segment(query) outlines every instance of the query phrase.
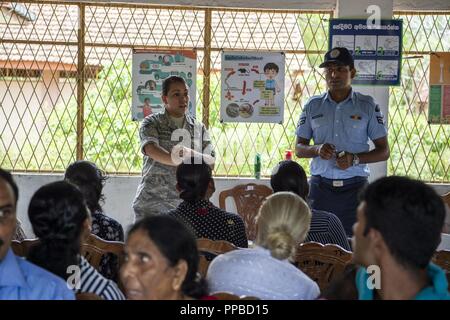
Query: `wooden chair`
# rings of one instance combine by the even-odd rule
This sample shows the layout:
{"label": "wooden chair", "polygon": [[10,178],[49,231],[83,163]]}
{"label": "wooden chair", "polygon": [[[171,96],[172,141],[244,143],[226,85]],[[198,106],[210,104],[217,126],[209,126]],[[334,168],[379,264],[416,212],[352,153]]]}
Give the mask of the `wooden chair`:
{"label": "wooden chair", "polygon": [[[123,261],[124,257],[124,243],[121,242],[109,241],[104,240],[95,235],[91,234],[88,238],[84,244],[83,242],[81,249],[81,253],[92,266],[97,270],[99,270],[100,262],[103,255],[110,253],[117,255],[119,260],[119,267]],[[39,242],[39,239],[26,239],[20,242],[18,241],[12,241],[11,247],[13,251],[17,256],[26,257],[28,256],[28,253],[31,247]]]}
{"label": "wooden chair", "polygon": [[450,274],[450,251],[446,250],[442,250],[442,251],[436,251],[432,258],[432,262],[439,266],[444,270],[445,270],[447,274]]}
{"label": "wooden chair", "polygon": [[227,241],[223,240],[214,240],[203,238],[197,238],[197,246],[200,253],[199,264],[199,268],[198,272],[204,277],[206,277],[207,270],[211,261],[205,257],[205,253],[214,256],[225,253],[230,251],[239,249],[238,247],[231,243]]}
{"label": "wooden chair", "polygon": [[39,243],[39,239],[24,239],[23,241],[19,241],[13,240],[11,243],[11,248],[13,251],[15,255],[22,257],[27,257],[29,252],[30,248],[38,243]]}
{"label": "wooden chair", "polygon": [[228,292],[218,292],[211,295],[215,297],[219,300],[260,300],[259,298],[251,296],[241,295],[243,296],[238,296]]}
{"label": "wooden chair", "polygon": [[233,198],[237,208],[237,212],[243,219],[246,227],[247,237],[249,240],[254,241],[256,237],[257,228],[255,219],[259,209],[266,198],[273,193],[272,189],[264,185],[259,185],[252,183],[248,184],[235,186],[234,188],[222,191],[219,195],[219,205],[221,209],[226,210],[226,198],[231,197]]}
{"label": "wooden chair", "polygon": [[352,253],[337,245],[331,244],[324,245],[316,242],[310,242],[299,245],[297,250],[294,264],[313,280],[317,283],[321,291],[322,291],[328,286],[330,282],[343,272],[347,264],[351,262],[352,257]]}
{"label": "wooden chair", "polygon": [[117,256],[119,260],[119,268],[122,264],[124,259],[124,242],[108,241],[104,240],[95,235],[91,234],[90,235],[87,240],[82,244],[81,249],[81,253],[92,266],[97,270],[99,270],[100,263],[103,255],[111,253]]}

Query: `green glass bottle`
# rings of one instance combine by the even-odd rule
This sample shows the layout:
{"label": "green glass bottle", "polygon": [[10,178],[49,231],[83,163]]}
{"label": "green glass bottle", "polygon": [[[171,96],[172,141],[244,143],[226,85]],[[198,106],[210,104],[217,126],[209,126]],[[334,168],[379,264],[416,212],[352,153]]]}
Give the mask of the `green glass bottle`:
{"label": "green glass bottle", "polygon": [[261,154],[259,153],[257,153],[255,157],[254,168],[255,177],[256,179],[260,179],[261,173]]}

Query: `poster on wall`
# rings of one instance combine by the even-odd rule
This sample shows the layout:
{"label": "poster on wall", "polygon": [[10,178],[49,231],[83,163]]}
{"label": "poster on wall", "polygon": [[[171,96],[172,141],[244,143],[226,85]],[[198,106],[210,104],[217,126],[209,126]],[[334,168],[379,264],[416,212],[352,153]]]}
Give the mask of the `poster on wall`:
{"label": "poster on wall", "polygon": [[433,52],[430,56],[429,100],[428,121],[431,124],[450,124],[450,52]]}
{"label": "poster on wall", "polygon": [[401,60],[402,54],[402,20],[381,20],[379,25],[369,25],[365,19],[331,19],[329,27],[329,49],[336,47],[344,47],[348,49],[353,56],[357,74],[351,83],[359,85],[400,85]]}
{"label": "poster on wall", "polygon": [[245,122],[268,123],[282,123],[284,112],[284,91],[285,69],[285,55],[281,52],[227,52],[223,51],[221,62],[221,97],[220,118],[221,122]]}
{"label": "poster on wall", "polygon": [[195,117],[196,85],[196,51],[190,50],[149,51],[139,50],[133,50],[132,67],[132,120],[137,121],[141,120],[145,117],[154,113],[159,113],[164,111],[164,104],[161,97],[163,81],[171,76],[180,76],[185,80],[188,86],[190,99],[189,101],[188,112]]}

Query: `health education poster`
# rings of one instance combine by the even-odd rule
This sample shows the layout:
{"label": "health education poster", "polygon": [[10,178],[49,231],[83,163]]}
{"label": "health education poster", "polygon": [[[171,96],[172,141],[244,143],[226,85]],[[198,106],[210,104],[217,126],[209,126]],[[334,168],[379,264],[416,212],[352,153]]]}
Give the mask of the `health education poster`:
{"label": "health education poster", "polygon": [[283,123],[284,109],[285,53],[275,52],[227,52],[223,51],[221,63],[221,97],[220,118],[221,122],[245,122],[268,123]]}
{"label": "health education poster", "polygon": [[401,57],[402,55],[402,20],[381,20],[379,25],[371,26],[365,19],[331,19],[329,27],[329,49],[336,47],[344,47],[348,49],[354,57],[355,65],[357,72],[356,77],[353,79],[352,84],[365,85],[382,85],[387,86],[400,84]]}
{"label": "health education poster", "polygon": [[165,79],[171,76],[180,76],[185,80],[189,88],[189,93],[190,99],[188,109],[189,113],[195,116],[196,86],[196,51],[190,50],[176,51],[178,50],[162,51],[147,51],[134,49],[133,53],[132,64],[132,117],[133,121],[140,120],[153,113],[159,113],[164,111],[164,104],[161,98],[162,88],[162,84]]}
{"label": "health education poster", "polygon": [[429,82],[430,86],[429,95],[429,99],[428,122],[431,124],[450,124],[450,52],[436,52],[430,54],[430,77]]}

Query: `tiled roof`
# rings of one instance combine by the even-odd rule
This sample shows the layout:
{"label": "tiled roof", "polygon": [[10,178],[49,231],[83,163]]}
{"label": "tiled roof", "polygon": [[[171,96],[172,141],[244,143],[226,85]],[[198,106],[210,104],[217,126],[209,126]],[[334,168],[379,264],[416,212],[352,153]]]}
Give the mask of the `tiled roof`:
{"label": "tiled roof", "polygon": [[[106,46],[96,48],[86,47],[86,60],[89,65],[97,65],[119,58],[129,59],[130,47],[186,47],[203,48],[204,11],[188,10],[170,10],[149,8],[98,6],[86,6],[85,15],[86,30],[85,41],[87,45],[94,43]],[[79,14],[77,5],[26,4],[27,8],[36,14],[36,21],[27,23],[3,11],[3,19],[0,18],[0,38],[7,40],[22,40],[67,43],[58,45],[46,44],[23,44],[3,43],[0,47],[0,60],[34,60],[77,64],[77,33]],[[297,20],[301,15],[281,13],[254,12],[212,11],[212,48],[218,49],[222,48],[244,50],[303,50],[304,46]],[[121,45],[123,51],[119,51],[114,45]],[[9,21],[9,27],[3,20]],[[21,23],[13,23],[14,20]]]}

